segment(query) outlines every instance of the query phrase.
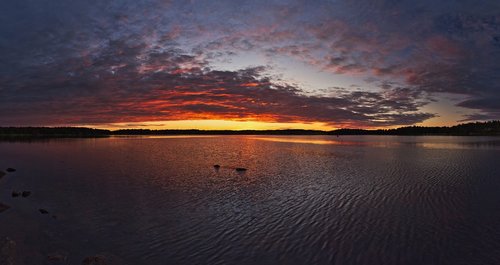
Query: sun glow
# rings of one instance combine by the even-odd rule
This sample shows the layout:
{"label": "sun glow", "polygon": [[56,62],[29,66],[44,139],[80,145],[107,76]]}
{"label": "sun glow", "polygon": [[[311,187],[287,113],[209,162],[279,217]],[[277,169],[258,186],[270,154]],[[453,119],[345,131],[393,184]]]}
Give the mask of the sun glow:
{"label": "sun glow", "polygon": [[216,120],[176,120],[174,121],[165,121],[143,122],[119,123],[107,124],[106,126],[98,125],[90,125],[90,126],[108,129],[121,129],[134,128],[158,130],[163,129],[189,129],[212,130],[268,130],[291,129],[329,130],[337,129],[325,123],[282,123],[270,122],[248,121]]}

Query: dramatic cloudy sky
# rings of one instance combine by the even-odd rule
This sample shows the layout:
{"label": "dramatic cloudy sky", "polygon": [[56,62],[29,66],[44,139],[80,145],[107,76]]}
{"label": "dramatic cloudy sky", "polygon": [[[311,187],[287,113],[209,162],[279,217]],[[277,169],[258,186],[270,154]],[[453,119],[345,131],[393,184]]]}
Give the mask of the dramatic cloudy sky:
{"label": "dramatic cloudy sky", "polygon": [[148,126],[160,128],[297,128],[390,127],[404,125],[450,125],[458,122],[500,119],[500,0],[397,1],[393,0],[244,1],[92,0],[7,0],[0,2],[0,126],[19,125],[81,125],[111,128]]}

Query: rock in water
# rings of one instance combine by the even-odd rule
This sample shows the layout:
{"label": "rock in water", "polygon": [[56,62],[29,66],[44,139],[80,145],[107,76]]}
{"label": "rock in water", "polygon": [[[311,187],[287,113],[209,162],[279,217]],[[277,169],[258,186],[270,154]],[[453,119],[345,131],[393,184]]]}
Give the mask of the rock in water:
{"label": "rock in water", "polygon": [[105,258],[102,256],[89,256],[91,257],[87,257],[82,261],[82,265],[105,265],[107,264]]}
{"label": "rock in water", "polygon": [[39,212],[42,214],[48,214],[49,212],[47,210],[43,209],[39,209]]}
{"label": "rock in water", "polygon": [[31,191],[23,191],[22,193],[22,197],[27,197],[31,195]]}
{"label": "rock in water", "polygon": [[14,172],[17,170],[13,168],[7,168],[6,171],[9,172]]}
{"label": "rock in water", "polygon": [[248,170],[245,168],[241,168],[239,167],[235,169],[237,172],[243,172]]}
{"label": "rock in water", "polygon": [[2,203],[0,203],[0,213],[5,211],[11,207]]}
{"label": "rock in water", "polygon": [[66,255],[57,253],[55,253],[47,255],[47,264],[54,265],[60,265],[67,264],[67,257]]}
{"label": "rock in water", "polygon": [[0,264],[5,265],[13,265],[17,263],[15,263],[16,257],[16,243],[8,238],[6,238],[1,242],[0,243]]}
{"label": "rock in water", "polygon": [[14,191],[12,193],[12,197],[18,197],[22,194],[20,192]]}

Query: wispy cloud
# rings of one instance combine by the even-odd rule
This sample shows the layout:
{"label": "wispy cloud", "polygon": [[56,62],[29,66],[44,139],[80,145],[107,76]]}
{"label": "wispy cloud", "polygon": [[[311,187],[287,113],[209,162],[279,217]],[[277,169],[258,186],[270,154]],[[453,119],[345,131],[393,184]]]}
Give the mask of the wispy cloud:
{"label": "wispy cloud", "polygon": [[363,126],[380,126],[398,124],[412,124],[433,116],[431,114],[418,112],[418,108],[424,103],[414,98],[401,97],[402,89],[380,92],[351,91],[345,90],[340,91],[333,96],[305,96],[296,86],[277,84],[264,75],[266,67],[258,67],[243,69],[236,71],[220,71],[210,69],[206,62],[195,57],[181,53],[176,49],[160,51],[147,49],[144,45],[133,45],[115,41],[96,58],[89,61],[67,60],[58,65],[34,70],[33,76],[26,75],[24,81],[20,83],[15,79],[9,82],[10,87],[24,93],[4,98],[0,110],[3,114],[2,123],[36,123],[41,120],[48,124],[77,124],[194,119],[256,120],[274,122],[323,122],[337,125],[341,124]]}
{"label": "wispy cloud", "polygon": [[[338,126],[387,126],[419,123],[440,114],[423,111],[424,106],[432,100],[437,100],[441,92],[463,95],[467,99],[456,106],[468,109],[473,113],[463,118],[472,120],[500,118],[500,63],[500,16],[493,11],[500,8],[496,1],[488,1],[481,5],[468,1],[453,3],[429,1],[363,1],[313,3],[301,1],[252,1],[237,4],[232,1],[111,1],[91,3],[84,1],[55,1],[46,4],[27,1],[1,2],[0,40],[0,124],[77,124],[198,119],[256,120],[274,122],[322,122]],[[309,93],[301,86],[272,76],[288,66],[278,64],[281,57],[292,58],[317,71],[348,76],[358,80],[372,80],[370,87],[345,87],[321,93]],[[214,67],[214,61],[252,51],[276,62],[274,67],[264,64],[235,68]],[[339,87],[334,83],[324,86]]]}

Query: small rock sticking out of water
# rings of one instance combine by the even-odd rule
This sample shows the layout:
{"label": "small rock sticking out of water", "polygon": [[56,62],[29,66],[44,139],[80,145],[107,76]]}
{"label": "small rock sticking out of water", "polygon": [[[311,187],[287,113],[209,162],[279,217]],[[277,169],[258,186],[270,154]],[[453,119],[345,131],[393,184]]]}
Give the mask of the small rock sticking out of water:
{"label": "small rock sticking out of water", "polygon": [[67,256],[63,254],[55,253],[47,255],[47,263],[51,265],[60,265],[67,264]]}
{"label": "small rock sticking out of water", "polygon": [[47,210],[43,209],[39,209],[39,212],[42,214],[48,214],[49,212]]}
{"label": "small rock sticking out of water", "polygon": [[82,265],[106,265],[106,259],[102,256],[89,256],[91,257],[87,257],[82,261]]}
{"label": "small rock sticking out of water", "polygon": [[14,172],[17,170],[13,168],[7,168],[6,171],[9,172]]}
{"label": "small rock sticking out of water", "polygon": [[13,191],[11,194],[12,197],[17,197],[21,196],[25,198],[30,196],[31,195],[31,191],[22,191],[24,192]]}

